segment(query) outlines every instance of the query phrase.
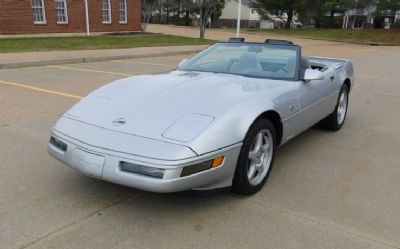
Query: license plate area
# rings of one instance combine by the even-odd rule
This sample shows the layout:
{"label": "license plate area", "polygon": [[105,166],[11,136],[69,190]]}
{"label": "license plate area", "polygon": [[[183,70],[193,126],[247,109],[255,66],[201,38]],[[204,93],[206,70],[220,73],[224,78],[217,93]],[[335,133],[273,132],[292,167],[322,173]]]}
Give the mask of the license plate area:
{"label": "license plate area", "polygon": [[103,166],[105,161],[105,157],[100,155],[91,153],[78,148],[74,151],[72,159],[75,167],[75,168],[82,172],[95,177],[101,178],[102,174]]}

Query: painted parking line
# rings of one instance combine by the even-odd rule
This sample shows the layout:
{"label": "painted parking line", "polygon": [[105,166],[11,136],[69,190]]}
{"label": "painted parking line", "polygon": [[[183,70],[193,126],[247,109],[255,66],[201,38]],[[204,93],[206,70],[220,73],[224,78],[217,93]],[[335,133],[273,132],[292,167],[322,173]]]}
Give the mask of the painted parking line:
{"label": "painted parking line", "polygon": [[18,83],[0,80],[0,84],[12,86],[16,87],[23,88],[31,90],[45,93],[50,94],[66,97],[71,98],[77,99],[81,99],[84,97],[80,96],[62,92],[55,91],[47,89],[37,87],[29,85]]}
{"label": "painted parking line", "polygon": [[64,66],[47,66],[45,67],[52,68],[53,68],[65,70],[79,71],[86,72],[98,73],[109,74],[115,75],[128,77],[133,76],[135,75],[133,74],[121,73],[108,71],[98,70],[89,69],[83,68],[70,67]]}
{"label": "painted parking line", "polygon": [[133,64],[148,65],[161,66],[176,67],[176,65],[170,64],[154,63],[142,62],[132,61],[118,60],[114,60],[111,62],[119,62],[124,63]]}

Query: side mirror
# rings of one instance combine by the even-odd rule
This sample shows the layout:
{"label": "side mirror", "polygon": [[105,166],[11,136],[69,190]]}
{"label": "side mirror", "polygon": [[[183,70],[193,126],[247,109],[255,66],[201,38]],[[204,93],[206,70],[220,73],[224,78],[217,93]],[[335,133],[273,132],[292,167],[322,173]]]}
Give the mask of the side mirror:
{"label": "side mirror", "polygon": [[188,61],[188,59],[183,59],[180,63],[179,61],[178,67],[180,67]]}
{"label": "side mirror", "polygon": [[324,78],[322,73],[318,70],[310,69],[306,69],[304,75],[303,80],[306,82],[308,82],[312,80],[322,80]]}

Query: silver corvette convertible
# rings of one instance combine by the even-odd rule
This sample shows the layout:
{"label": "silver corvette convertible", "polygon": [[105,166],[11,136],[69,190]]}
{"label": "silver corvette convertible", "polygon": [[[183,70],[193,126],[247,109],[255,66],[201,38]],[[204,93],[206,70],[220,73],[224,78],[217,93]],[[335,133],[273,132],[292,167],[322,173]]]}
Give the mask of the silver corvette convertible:
{"label": "silver corvette convertible", "polygon": [[137,76],[115,81],[100,88],[91,93],[64,114],[53,127],[48,148],[52,156],[82,173],[108,181],[149,191],[160,192],[172,192],[193,189],[211,189],[231,186],[232,191],[243,194],[251,194],[260,190],[266,181],[272,168],[277,147],[285,143],[318,122],[324,128],[335,131],[343,126],[346,116],[350,91],[354,84],[352,62],[341,59],[302,56],[300,47],[288,41],[267,40],[263,43],[252,43],[234,39],[228,42],[219,42],[209,47],[192,58],[181,62],[176,70],[165,73]]}

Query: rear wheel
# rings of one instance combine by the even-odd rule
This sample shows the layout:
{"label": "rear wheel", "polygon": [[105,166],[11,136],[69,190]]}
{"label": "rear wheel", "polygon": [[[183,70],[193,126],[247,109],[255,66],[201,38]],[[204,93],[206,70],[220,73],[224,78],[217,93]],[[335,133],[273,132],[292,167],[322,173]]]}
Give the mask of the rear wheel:
{"label": "rear wheel", "polygon": [[249,130],[244,140],[238,160],[232,186],[232,190],[237,193],[250,195],[258,192],[264,185],[268,177],[272,167],[275,153],[276,133],[274,126],[268,119],[261,119],[256,121]]}
{"label": "rear wheel", "polygon": [[339,93],[339,95],[337,103],[334,112],[333,112],[327,117],[323,120],[321,122],[322,127],[329,130],[335,131],[340,130],[343,125],[345,121],[347,113],[348,105],[348,103],[349,89],[347,85],[343,85]]}

